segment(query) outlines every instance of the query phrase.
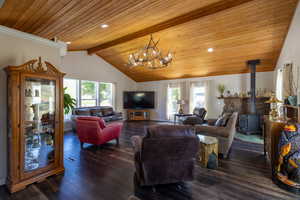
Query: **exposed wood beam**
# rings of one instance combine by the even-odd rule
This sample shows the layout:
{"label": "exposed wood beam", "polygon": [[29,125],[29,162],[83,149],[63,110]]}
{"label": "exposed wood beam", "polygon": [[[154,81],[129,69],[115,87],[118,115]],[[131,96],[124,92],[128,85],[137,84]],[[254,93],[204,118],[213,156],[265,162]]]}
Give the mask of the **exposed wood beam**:
{"label": "exposed wood beam", "polygon": [[177,17],[171,19],[144,29],[124,36],[108,42],[99,45],[92,48],[88,49],[88,54],[93,54],[99,51],[119,44],[130,41],[134,39],[142,37],[153,33],[158,32],[171,27],[175,26],[206,16],[211,15],[216,13],[248,2],[253,1],[254,0],[223,0],[195,10]]}

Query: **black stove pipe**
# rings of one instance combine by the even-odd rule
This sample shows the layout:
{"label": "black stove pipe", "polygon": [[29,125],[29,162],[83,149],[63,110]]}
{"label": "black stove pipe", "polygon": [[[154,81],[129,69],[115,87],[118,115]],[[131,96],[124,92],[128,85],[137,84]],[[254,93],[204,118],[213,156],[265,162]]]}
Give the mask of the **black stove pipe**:
{"label": "black stove pipe", "polygon": [[256,114],[256,65],[258,65],[260,64],[260,60],[258,59],[256,60],[251,60],[247,61],[247,64],[250,69],[251,77],[251,87],[250,94],[251,92],[250,107],[250,113],[252,114]]}

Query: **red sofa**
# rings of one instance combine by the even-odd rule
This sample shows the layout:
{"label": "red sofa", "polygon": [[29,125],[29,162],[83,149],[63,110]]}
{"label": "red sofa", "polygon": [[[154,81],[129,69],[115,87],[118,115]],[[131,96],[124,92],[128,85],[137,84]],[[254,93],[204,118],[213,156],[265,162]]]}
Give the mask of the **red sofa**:
{"label": "red sofa", "polygon": [[118,146],[119,144],[119,138],[122,128],[123,125],[120,123],[112,123],[108,125],[106,125],[103,119],[99,117],[96,117],[89,116],[85,117],[79,117],[76,119],[77,131],[78,137],[81,143],[81,147],[83,147],[83,144],[86,143],[97,145],[100,145],[108,142],[109,141],[116,139],[117,143]]}

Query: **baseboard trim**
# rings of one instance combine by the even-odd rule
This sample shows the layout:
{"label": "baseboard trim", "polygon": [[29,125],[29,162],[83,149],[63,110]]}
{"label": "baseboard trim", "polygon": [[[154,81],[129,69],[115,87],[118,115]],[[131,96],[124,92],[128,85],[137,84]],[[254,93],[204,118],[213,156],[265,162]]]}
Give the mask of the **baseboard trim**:
{"label": "baseboard trim", "polygon": [[6,179],[5,178],[1,178],[0,181],[0,186],[3,185],[7,184],[6,183]]}

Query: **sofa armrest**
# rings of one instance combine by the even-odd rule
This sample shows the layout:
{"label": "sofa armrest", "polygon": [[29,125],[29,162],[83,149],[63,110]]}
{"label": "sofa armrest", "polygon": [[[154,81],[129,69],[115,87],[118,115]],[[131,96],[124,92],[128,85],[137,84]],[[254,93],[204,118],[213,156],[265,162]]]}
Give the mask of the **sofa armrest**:
{"label": "sofa armrest", "polygon": [[141,151],[142,145],[142,141],[143,137],[139,136],[132,136],[131,138],[132,146],[133,144],[134,153],[140,153]]}
{"label": "sofa armrest", "polygon": [[214,135],[217,135],[223,137],[227,137],[229,136],[229,132],[227,128],[226,127],[212,126],[207,126],[197,125],[195,126],[196,132],[197,133],[202,132],[206,133],[210,133]]}
{"label": "sofa armrest", "polygon": [[108,124],[104,129],[102,129],[104,135],[109,134],[109,135],[113,135],[115,139],[116,138],[120,138],[118,137],[120,136],[123,125],[122,123],[110,123],[112,124]]}

